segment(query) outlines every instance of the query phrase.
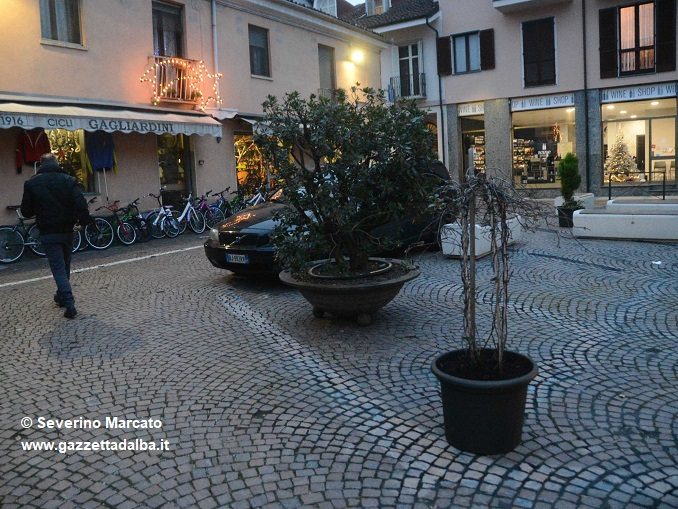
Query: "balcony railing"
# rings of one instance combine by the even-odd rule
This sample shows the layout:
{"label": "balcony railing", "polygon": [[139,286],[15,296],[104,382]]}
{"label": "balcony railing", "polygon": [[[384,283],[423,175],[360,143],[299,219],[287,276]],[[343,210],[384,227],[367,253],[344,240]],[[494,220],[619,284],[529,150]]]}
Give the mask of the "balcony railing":
{"label": "balcony railing", "polygon": [[550,5],[569,2],[572,0],[493,0],[492,3],[495,8],[504,13],[516,11],[531,8],[543,8]]}
{"label": "balcony railing", "polygon": [[420,74],[395,76],[390,78],[389,90],[388,91],[389,99],[393,101],[398,98],[426,98],[426,82],[424,73],[418,73]]}
{"label": "balcony railing", "polygon": [[150,57],[154,70],[155,78],[153,82],[154,88],[154,102],[178,102],[195,104],[201,101],[202,95],[201,87],[206,75],[205,67],[203,61],[192,60],[176,57],[155,56]]}

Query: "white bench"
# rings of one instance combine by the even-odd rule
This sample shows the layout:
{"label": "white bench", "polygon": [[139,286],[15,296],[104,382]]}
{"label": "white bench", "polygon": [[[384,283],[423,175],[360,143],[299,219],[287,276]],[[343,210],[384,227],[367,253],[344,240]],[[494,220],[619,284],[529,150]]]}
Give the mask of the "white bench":
{"label": "white bench", "polygon": [[[461,227],[459,223],[451,223],[444,225],[441,229],[441,248],[444,255],[456,258],[462,258],[461,245]],[[491,238],[489,226],[485,226],[475,225],[476,253],[476,259],[491,253]],[[520,223],[520,217],[515,217],[507,220],[510,232],[510,236],[509,245],[523,238],[523,229]]]}
{"label": "white bench", "polygon": [[666,212],[678,214],[678,198],[667,198],[665,201],[657,198],[628,198],[618,198],[607,201],[605,208],[610,211],[624,213],[631,210],[645,210],[653,212]]}
{"label": "white bench", "polygon": [[659,211],[644,207],[628,207],[622,211],[605,209],[581,210],[575,211],[573,215],[573,235],[577,237],[644,240],[665,240],[678,241],[678,213],[669,211]]}

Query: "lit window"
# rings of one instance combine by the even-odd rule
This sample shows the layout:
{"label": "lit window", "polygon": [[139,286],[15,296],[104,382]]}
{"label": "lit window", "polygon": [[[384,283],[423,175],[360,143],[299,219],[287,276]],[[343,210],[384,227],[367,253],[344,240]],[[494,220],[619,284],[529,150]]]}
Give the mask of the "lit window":
{"label": "lit window", "polygon": [[41,30],[42,38],[77,44],[82,44],[80,17],[79,0],[40,0]]}
{"label": "lit window", "polygon": [[619,46],[620,69],[621,73],[630,73],[652,71],[655,66],[655,37],[654,6],[653,2],[620,8],[619,13],[620,33],[619,38],[620,48]]}
{"label": "lit window", "polygon": [[264,28],[258,27],[253,25],[249,25],[249,39],[250,61],[250,69],[252,75],[270,77],[269,43],[268,30]]}

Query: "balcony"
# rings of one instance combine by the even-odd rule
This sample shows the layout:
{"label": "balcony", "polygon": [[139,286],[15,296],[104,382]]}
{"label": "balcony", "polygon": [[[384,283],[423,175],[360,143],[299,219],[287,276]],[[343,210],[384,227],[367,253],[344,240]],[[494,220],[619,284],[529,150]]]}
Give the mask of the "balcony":
{"label": "balcony", "polygon": [[494,8],[498,9],[501,13],[509,13],[522,10],[534,8],[544,9],[543,8],[551,5],[562,4],[571,2],[571,0],[493,0],[492,3]]}
{"label": "balcony", "polygon": [[216,77],[208,73],[203,61],[185,59],[180,57],[152,56],[149,60],[149,67],[140,81],[149,81],[153,90],[153,103],[157,105],[161,102],[182,103],[197,105],[204,103],[202,87],[206,79]]}
{"label": "balcony", "polygon": [[388,97],[390,101],[394,101],[399,98],[420,99],[426,97],[426,82],[424,73],[418,73],[420,74],[408,75],[404,75],[391,77],[388,89]]}

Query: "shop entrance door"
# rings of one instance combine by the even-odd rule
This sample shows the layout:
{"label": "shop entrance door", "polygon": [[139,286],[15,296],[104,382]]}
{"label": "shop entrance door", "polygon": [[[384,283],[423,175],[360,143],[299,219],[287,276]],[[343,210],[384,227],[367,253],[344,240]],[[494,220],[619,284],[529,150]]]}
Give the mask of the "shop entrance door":
{"label": "shop entrance door", "polygon": [[166,134],[158,136],[159,175],[162,191],[163,203],[179,207],[183,197],[194,191],[193,178],[193,169],[191,164],[190,145],[190,138],[181,134],[175,136]]}
{"label": "shop entrance door", "polygon": [[[484,116],[476,116],[474,117],[462,117],[460,120],[462,136],[463,158],[463,167],[466,171],[472,164],[477,174],[485,171],[485,141]],[[469,152],[472,153],[473,160],[469,161]]]}
{"label": "shop entrance door", "polygon": [[637,167],[640,172],[645,172],[645,138],[646,138],[644,134],[640,135],[636,135],[636,159]]}

